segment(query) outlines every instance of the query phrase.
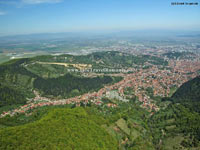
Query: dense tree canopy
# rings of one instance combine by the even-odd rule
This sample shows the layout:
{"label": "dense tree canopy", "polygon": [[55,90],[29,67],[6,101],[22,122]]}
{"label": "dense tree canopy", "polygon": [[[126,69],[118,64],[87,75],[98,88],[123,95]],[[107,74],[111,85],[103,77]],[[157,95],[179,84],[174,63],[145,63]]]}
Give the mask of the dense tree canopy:
{"label": "dense tree canopy", "polygon": [[37,78],[34,83],[34,87],[38,89],[43,92],[44,95],[50,95],[57,96],[62,95],[60,96],[67,97],[76,96],[90,91],[91,90],[96,90],[103,87],[104,84],[112,83],[113,81],[113,79],[111,77],[107,76],[96,77],[92,78],[86,77],[82,77],[69,74],[65,74],[67,75],[61,77],[55,78],[44,79],[42,78]]}
{"label": "dense tree canopy", "polygon": [[24,95],[18,91],[9,87],[5,86],[3,86],[0,82],[0,107],[9,105],[18,104],[24,104],[26,103],[26,99]]}
{"label": "dense tree canopy", "polygon": [[181,102],[186,101],[199,101],[200,103],[200,76],[197,76],[197,77],[185,83],[173,94],[172,98],[173,98],[177,101]]}
{"label": "dense tree canopy", "polygon": [[51,112],[40,120],[32,123],[20,126],[14,127],[5,128],[0,130],[0,149],[11,150],[43,149],[45,150],[64,149],[71,150],[69,149],[84,150],[113,150],[117,149],[117,144],[116,140],[111,137],[108,133],[87,115],[83,108],[76,108],[72,109],[57,109],[51,110]]}

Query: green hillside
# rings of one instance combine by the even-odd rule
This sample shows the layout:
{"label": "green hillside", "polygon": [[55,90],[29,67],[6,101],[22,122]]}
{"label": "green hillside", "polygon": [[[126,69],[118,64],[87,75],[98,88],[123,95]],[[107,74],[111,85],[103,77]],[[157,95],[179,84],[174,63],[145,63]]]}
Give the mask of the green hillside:
{"label": "green hillside", "polygon": [[19,104],[24,104],[26,103],[26,99],[24,95],[19,91],[15,89],[13,89],[9,87],[5,86],[0,83],[0,107],[8,105]]}
{"label": "green hillside", "polygon": [[[34,66],[35,70],[25,67],[28,65],[34,63],[34,59],[39,58],[38,57],[34,58],[28,58],[12,60],[0,65],[0,103],[0,107],[5,106],[19,104],[26,104],[26,98],[30,98],[34,97],[33,90],[38,90],[41,94],[46,96],[53,95],[53,96],[68,97],[76,96],[87,92],[97,90],[103,87],[104,84],[108,84],[110,83],[117,82],[123,78],[117,77],[100,76],[94,77],[83,77],[79,76],[75,73],[70,75],[69,72],[64,72],[64,75],[60,75],[63,70],[63,65],[60,69],[60,65],[54,65],[53,73],[50,71],[55,77],[48,76],[50,77],[46,78],[42,77],[49,73],[48,71],[49,65],[42,68],[39,66]],[[40,58],[48,58],[52,56],[43,56]]]}
{"label": "green hillside", "polygon": [[0,107],[4,106],[20,104],[25,104],[27,100],[26,99],[26,98],[30,98],[34,96],[32,92],[33,84],[34,79],[38,76],[26,70],[22,65],[24,63],[28,62],[28,59],[18,59],[16,60],[12,60],[6,63],[0,65]]}
{"label": "green hillside", "polygon": [[200,76],[197,77],[185,83],[173,94],[172,98],[173,98],[177,101],[181,102],[182,101],[194,101],[198,102],[196,101],[200,102]]}
{"label": "green hillside", "polygon": [[185,83],[175,92],[171,98],[168,98],[171,102],[166,109],[162,109],[150,118],[149,123],[150,124],[153,137],[153,141],[156,146],[160,149],[165,150],[177,149],[178,150],[199,150],[200,148],[200,92],[200,78],[199,76]]}
{"label": "green hillside", "polygon": [[137,56],[119,52],[117,51],[108,51],[104,52],[95,52],[91,54],[85,55],[76,56],[70,55],[64,54],[66,55],[52,56],[38,56],[31,59],[34,61],[52,62],[51,61],[57,62],[74,63],[78,63],[91,64],[95,67],[130,67],[134,64],[142,65],[143,64],[146,62],[157,65],[167,65],[167,61],[166,61],[163,59],[155,56],[145,55],[141,55]]}
{"label": "green hillside", "polygon": [[19,126],[14,127],[10,127],[0,130],[0,149],[9,150],[41,149],[48,150],[62,149],[73,150],[73,149],[80,150],[111,150],[117,149],[117,141],[113,138],[88,115],[83,108],[78,108],[70,109],[62,108],[52,110],[44,117],[38,121],[31,123]]}
{"label": "green hillside", "polygon": [[185,107],[190,109],[190,111],[194,111],[200,113],[200,76],[197,76],[197,77],[185,83],[173,94],[172,99],[173,103],[180,103],[185,106]]}
{"label": "green hillside", "polygon": [[[133,67],[135,64],[142,65],[146,62],[149,62],[151,64],[161,65],[165,65],[168,63],[160,58],[153,56],[149,56],[145,55],[137,56],[127,54],[114,51],[108,52],[96,52],[91,54],[78,56],[69,55],[65,54],[65,55],[54,56],[50,55],[45,56],[38,56],[31,58],[25,58],[12,60],[7,62],[0,65],[0,80],[1,86],[0,97],[1,95],[0,103],[0,107],[5,106],[25,103],[26,98],[30,98],[34,97],[33,90],[38,90],[40,94],[45,96],[64,97],[70,97],[80,95],[87,92],[97,90],[103,87],[103,85],[112,83],[117,82],[123,78],[116,77],[100,76],[88,77],[81,77],[81,73],[77,73],[71,72],[69,73],[68,69],[71,68],[78,69],[69,64],[89,64],[92,68],[96,69],[103,68],[124,68]],[[67,67],[63,65],[37,63],[40,62],[50,62],[54,63],[58,62],[67,63],[70,65]],[[16,95],[16,102],[13,97]],[[9,90],[5,90],[4,86],[5,87]],[[12,93],[14,94],[7,94]]]}
{"label": "green hillside", "polygon": [[[116,99],[103,98],[100,105],[90,102],[88,104],[80,103],[80,107],[76,107],[76,104],[72,104],[60,106],[44,106],[29,110],[24,114],[16,114],[11,117],[7,116],[0,119],[0,149],[4,150],[45,149],[49,150],[60,149],[104,150],[116,150],[114,149],[124,150],[200,150],[200,77],[196,77],[182,85],[173,95],[160,102],[167,105],[160,105],[160,110],[152,115],[144,109],[139,106],[142,104],[137,101],[137,97],[129,91],[124,92],[132,96],[127,98],[130,102],[123,102]],[[36,63],[39,62],[53,62],[90,64],[94,67],[121,67],[123,66],[130,67],[134,64],[138,64],[142,65],[146,62],[151,62],[152,64],[165,65],[166,63],[161,59],[150,56],[133,56],[118,52],[99,52],[84,56],[74,56],[70,55],[50,56],[42,56],[26,59],[13,60],[0,65],[0,112],[5,111],[4,107],[8,108],[26,103],[28,97],[33,97],[33,90],[37,91],[42,95],[56,98],[71,97],[91,91],[97,90],[105,85],[120,81],[122,77],[114,77],[99,75],[88,76],[84,74],[84,76],[80,73],[67,73],[67,67],[61,65]],[[116,105],[116,107],[108,107],[110,103]]]}
{"label": "green hillside", "polygon": [[[10,98],[4,97],[10,93],[2,88],[0,92],[2,102],[0,107],[12,104],[24,104],[24,99],[34,97],[33,90],[39,90],[40,93],[46,96],[49,95],[65,97],[69,97],[79,95],[92,90],[96,90],[100,88],[105,84],[116,82],[120,80],[120,78],[103,76],[104,77],[92,77],[94,78],[76,76],[75,73],[69,74],[68,68],[76,68],[72,66],[66,67],[62,65],[48,64],[41,64],[36,62],[58,62],[76,64],[88,64],[92,65],[92,68],[120,68],[124,67],[126,68],[134,66],[133,64],[138,64],[142,65],[146,62],[159,65],[165,65],[166,63],[163,59],[151,56],[144,55],[140,56],[128,55],[128,54],[112,51],[108,52],[98,52],[87,55],[76,56],[68,55],[50,56],[52,55],[42,56],[38,56],[31,58],[25,58],[13,60],[7,62],[0,65],[0,79],[1,87],[5,87],[12,90],[18,92],[11,92],[14,93],[18,93],[19,97],[22,97],[21,100],[16,99],[16,102]],[[5,101],[13,101],[11,102],[7,102]],[[12,94],[9,95],[12,97]]]}
{"label": "green hillside", "polygon": [[106,76],[96,77],[92,78],[86,77],[77,76],[70,74],[66,74],[66,75],[61,77],[55,78],[44,79],[42,78],[37,78],[34,82],[34,87],[39,90],[45,95],[61,96],[66,97],[76,96],[87,92],[93,90],[97,90],[103,87],[104,84],[112,83],[117,78]]}

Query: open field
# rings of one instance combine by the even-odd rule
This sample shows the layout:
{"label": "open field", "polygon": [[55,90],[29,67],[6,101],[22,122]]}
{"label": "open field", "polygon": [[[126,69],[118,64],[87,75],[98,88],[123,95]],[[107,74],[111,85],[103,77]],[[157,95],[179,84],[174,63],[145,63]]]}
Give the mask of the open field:
{"label": "open field", "polygon": [[61,65],[67,67],[72,66],[76,68],[81,69],[92,68],[92,65],[90,64],[74,64],[64,63],[50,62],[38,62],[36,63],[43,64],[50,64]]}

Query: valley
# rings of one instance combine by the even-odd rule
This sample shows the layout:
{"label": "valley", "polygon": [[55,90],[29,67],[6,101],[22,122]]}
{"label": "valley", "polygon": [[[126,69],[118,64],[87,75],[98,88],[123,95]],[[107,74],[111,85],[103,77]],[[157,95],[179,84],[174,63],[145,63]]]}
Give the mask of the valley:
{"label": "valley", "polygon": [[200,150],[200,33],[199,4],[197,0],[190,2],[155,0],[157,1],[136,0],[17,0],[0,0],[0,150]]}
{"label": "valley", "polygon": [[[179,127],[175,122],[180,122],[176,116],[172,116],[170,112],[177,111],[178,107],[170,98],[182,84],[194,78],[199,75],[200,65],[198,56],[191,56],[196,58],[192,60],[185,58],[179,60],[172,58],[167,58],[160,55],[154,56],[134,56],[115,51],[110,51],[106,52],[99,52],[86,55],[75,56],[66,54],[54,56],[49,55],[45,56],[38,56],[31,58],[23,58],[5,63],[0,66],[1,72],[0,76],[1,81],[7,81],[0,83],[2,87],[8,87],[14,90],[19,87],[16,92],[22,96],[24,101],[17,100],[17,105],[12,105],[15,103],[9,103],[12,99],[6,96],[2,105],[0,119],[0,127],[2,131],[16,124],[21,126],[25,126],[32,122],[36,123],[46,115],[55,109],[59,109],[63,108],[72,109],[82,107],[88,113],[105,119],[107,123],[101,124],[100,128],[109,134],[113,138],[117,140],[120,149],[126,149],[131,147],[136,148],[138,145],[138,150],[145,146],[152,147],[167,147],[164,143],[170,140],[171,132]],[[163,111],[168,113],[167,124],[160,126],[160,123],[154,123],[163,115]],[[180,146],[183,141],[189,142],[187,133],[179,142]],[[173,132],[178,136],[183,133],[181,130]],[[5,95],[9,93],[2,88],[1,95]],[[183,104],[183,110],[188,106]],[[134,142],[139,142],[136,146]]]}

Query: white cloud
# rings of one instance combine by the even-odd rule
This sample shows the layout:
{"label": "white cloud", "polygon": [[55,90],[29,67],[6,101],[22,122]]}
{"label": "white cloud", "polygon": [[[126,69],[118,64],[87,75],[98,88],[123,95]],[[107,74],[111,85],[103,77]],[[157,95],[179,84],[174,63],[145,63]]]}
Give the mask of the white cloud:
{"label": "white cloud", "polygon": [[0,11],[0,16],[5,15],[6,15],[6,12]]}
{"label": "white cloud", "polygon": [[63,1],[61,0],[22,0],[23,3],[28,4],[35,4],[48,3],[58,3]]}

